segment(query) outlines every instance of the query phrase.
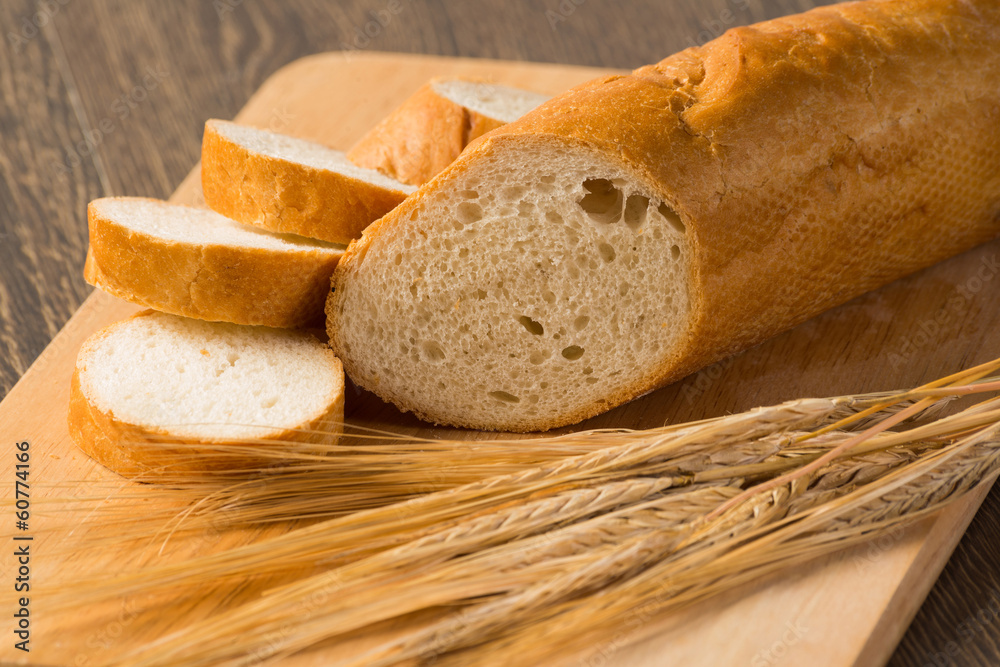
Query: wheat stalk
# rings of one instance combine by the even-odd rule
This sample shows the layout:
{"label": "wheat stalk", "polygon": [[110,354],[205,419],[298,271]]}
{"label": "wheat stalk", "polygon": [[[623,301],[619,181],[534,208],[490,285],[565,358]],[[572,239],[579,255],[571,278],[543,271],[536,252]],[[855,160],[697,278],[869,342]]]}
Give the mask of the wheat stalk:
{"label": "wheat stalk", "polygon": [[[241,446],[184,445],[167,438],[152,438],[126,446],[162,451],[164,464],[139,477],[138,481],[155,483],[157,489],[113,486],[102,496],[100,484],[88,483],[92,497],[78,496],[79,481],[70,481],[64,485],[73,490],[72,511],[77,512],[80,505],[93,504],[90,514],[116,526],[114,538],[82,536],[74,547],[100,548],[110,541],[117,546],[127,540],[164,543],[175,536],[236,529],[281,521],[325,519],[396,503],[437,491],[446,490],[492,476],[559,459],[726,419],[722,417],[693,423],[647,430],[605,429],[564,435],[502,440],[456,442],[420,439],[345,424],[348,435],[340,445],[280,443],[268,440],[248,440]],[[817,425],[846,419],[871,406],[898,399],[898,391],[835,398],[836,409]],[[855,431],[909,406],[914,400],[902,400],[847,426]],[[219,468],[199,473],[190,472],[198,467],[182,453],[191,447],[191,458],[209,454],[219,462]],[[135,523],[134,498],[162,500]],[[946,395],[920,417],[926,421],[944,410],[953,397]],[[273,460],[267,467],[241,467],[247,461]],[[149,535],[150,524],[163,526],[157,535]],[[66,498],[56,498],[51,503],[67,505]],[[156,453],[148,453],[143,460],[156,460]]]}
{"label": "wheat stalk", "polygon": [[[304,568],[295,579],[204,624],[160,640],[122,659],[130,664],[170,664],[171,660],[237,661],[255,653],[260,635],[278,631],[282,640],[268,647],[268,655],[283,656],[338,635],[410,612],[447,604],[466,607],[428,627],[380,647],[363,658],[379,665],[463,649],[486,640],[530,654],[547,650],[532,623],[569,643],[578,631],[608,622],[620,609],[669,609],[731,587],[753,572],[830,550],[937,508],[994,470],[992,428],[1000,416],[1000,400],[988,401],[926,424],[927,410],[938,410],[950,397],[1000,389],[982,377],[1000,365],[1000,360],[908,392],[797,401],[722,418],[646,432],[605,432],[592,437],[615,444],[545,461],[392,505],[363,510],[292,531],[278,539],[100,582],[84,582],[67,590],[63,602],[94,596],[140,593],[170,586],[194,592],[201,582],[223,577],[234,581],[291,567]],[[302,601],[335,585],[336,603],[300,619]],[[933,470],[950,470],[952,485],[941,484],[928,501],[914,491]],[[676,594],[648,593],[652,572],[685,583]],[[888,425],[911,425],[904,433],[888,432]],[[578,445],[590,436],[560,436]],[[861,433],[841,430],[863,423]],[[543,437],[541,447],[559,448]]]}
{"label": "wheat stalk", "polygon": [[946,450],[939,450],[874,482],[832,499],[822,489],[819,494],[828,496],[818,501],[793,504],[786,520],[746,532],[740,540],[722,540],[679,559],[655,565],[631,580],[607,588],[590,597],[547,609],[544,616],[493,642],[482,644],[477,651],[460,653],[459,665],[488,665],[491,651],[513,651],[528,664],[543,664],[546,660],[571,649],[582,634],[597,643],[609,640],[600,627],[624,616],[649,618],[705,599],[715,594],[774,573],[802,561],[871,539],[876,536],[911,524],[935,512],[974,487],[994,477],[1000,467],[1000,455],[995,428],[987,429]]}
{"label": "wheat stalk", "polygon": [[[404,659],[432,657],[444,650],[452,650],[475,644],[511,628],[531,623],[535,616],[557,602],[612,583],[626,571],[638,572],[656,563],[669,561],[669,555],[683,545],[683,536],[689,533],[703,514],[695,512],[682,525],[674,524],[675,532],[667,535],[662,529],[638,534],[603,554],[593,554],[581,568],[555,577],[540,579],[535,585],[523,588],[515,594],[471,608],[418,633],[389,642],[359,657],[353,665],[388,665]],[[824,502],[823,490],[809,498],[799,498],[799,505],[790,502],[792,495],[789,491],[773,492],[756,505],[740,507],[741,516],[725,529],[730,536],[744,533],[757,526],[766,525],[804,502],[809,503]],[[914,460],[919,454],[906,449],[869,455],[862,461],[849,461],[836,464],[824,475],[837,478],[839,488],[844,488],[843,481],[869,475],[876,479],[881,474]],[[733,492],[718,496],[718,501],[733,497]],[[706,540],[702,546],[712,544]]]}
{"label": "wheat stalk", "polygon": [[[521,619],[564,598],[603,586],[660,560],[664,554],[679,548],[704,514],[739,491],[731,486],[691,488],[664,498],[621,509],[534,538],[515,540],[493,547],[478,541],[475,545],[451,543],[447,535],[423,545],[406,545],[359,564],[370,577],[357,579],[357,565],[352,565],[281,588],[260,601],[148,647],[143,654],[127,656],[129,664],[168,664],[177,661],[194,664],[219,664],[262,649],[252,640],[236,644],[224,641],[206,650],[206,642],[221,635],[236,637],[252,632],[266,641],[277,658],[322,640],[413,611],[444,604],[462,603],[485,595],[504,597],[463,615],[442,627],[433,627],[422,640],[388,651],[389,655],[364,655],[357,664],[390,664],[400,659],[418,657],[439,649],[445,636],[451,649],[514,625]],[[855,477],[860,469],[871,469],[873,462],[886,469],[911,461],[917,454],[903,450],[835,464],[834,469],[842,479]],[[312,597],[332,581],[337,581],[336,607],[315,613],[302,623],[300,601]],[[785,503],[777,503],[767,512],[761,506],[740,509],[750,523],[739,532],[774,521],[786,511]],[[445,561],[430,567],[421,547],[429,546]],[[285,632],[276,648],[274,636],[297,620],[293,630]],[[728,525],[727,534],[737,530]]]}
{"label": "wheat stalk", "polygon": [[697,424],[686,428],[675,428],[644,438],[633,435],[623,444],[557,460],[538,466],[527,467],[515,473],[495,476],[448,490],[424,495],[404,502],[349,514],[232,550],[115,577],[76,582],[74,586],[49,595],[51,608],[74,604],[84,595],[129,595],[157,588],[176,588],[206,580],[241,579],[294,569],[329,566],[388,548],[408,538],[400,529],[404,525],[408,531],[429,529],[503,503],[512,502],[567,485],[580,486],[633,476],[631,469],[642,465],[644,475],[658,469],[668,469],[671,464],[656,461],[673,453],[690,454],[704,448],[720,449],[770,434],[817,423],[836,410],[835,402],[825,399],[804,399]]}

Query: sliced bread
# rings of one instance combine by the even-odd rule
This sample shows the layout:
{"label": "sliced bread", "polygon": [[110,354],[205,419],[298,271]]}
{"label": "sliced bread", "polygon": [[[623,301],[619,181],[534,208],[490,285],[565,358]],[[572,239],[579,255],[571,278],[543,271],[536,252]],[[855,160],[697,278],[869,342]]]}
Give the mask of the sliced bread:
{"label": "sliced bread", "polygon": [[487,132],[515,120],[549,98],[537,93],[482,81],[458,78],[436,78],[424,86],[362,138],[348,153],[348,157],[358,165],[374,169],[405,183],[421,186],[454,161],[469,143]]}
{"label": "sliced bread", "polygon": [[329,288],[330,277],[344,248],[295,236],[279,236],[237,223],[214,212],[144,198],[116,197],[94,200],[88,207],[90,245],[83,277],[90,283],[120,298],[161,311],[206,320],[278,327],[308,326],[322,320],[324,298]]}
{"label": "sliced bread", "polygon": [[295,234],[335,243],[347,243],[358,236],[365,227],[400,203],[415,188],[387,177],[377,171],[360,167],[347,159],[344,153],[313,142],[222,120],[210,120],[206,123],[202,147],[201,177],[206,204],[215,211],[239,222],[256,226],[273,232]]}
{"label": "sliced bread", "polygon": [[335,275],[327,310],[332,345],[353,381],[401,407],[434,422],[497,430],[544,430],[595,415],[748,347],[868,290],[996,237],[1000,230],[1000,7],[995,1],[900,0],[838,4],[729,33],[626,76],[610,76],[585,84],[480,139],[443,173],[372,227],[349,248]]}
{"label": "sliced bread", "polygon": [[[224,448],[257,439],[285,441],[334,443],[338,439],[343,423],[344,378],[341,364],[327,346],[308,334],[295,331],[205,322],[147,310],[131,318],[113,324],[91,336],[81,348],[72,381],[68,426],[73,440],[86,453],[109,468],[125,475],[165,467],[172,471],[194,471],[264,465],[268,462],[226,452]],[[205,448],[191,447],[199,443],[212,445]]]}

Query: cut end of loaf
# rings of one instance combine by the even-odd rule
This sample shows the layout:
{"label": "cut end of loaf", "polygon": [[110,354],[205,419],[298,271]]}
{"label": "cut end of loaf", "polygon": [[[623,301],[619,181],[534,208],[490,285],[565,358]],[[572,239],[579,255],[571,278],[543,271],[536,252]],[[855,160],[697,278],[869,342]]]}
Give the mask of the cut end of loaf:
{"label": "cut end of loaf", "polygon": [[488,82],[457,78],[441,78],[431,81],[431,88],[439,95],[471,111],[504,123],[513,122],[549,99],[549,96],[525,90]]}
{"label": "cut end of loaf", "polygon": [[597,152],[541,140],[519,144],[516,150],[491,151],[489,142],[480,145],[474,160],[462,160],[431,188],[393,212],[346,256],[327,307],[332,344],[354,381],[402,407],[434,422],[494,430],[541,430],[579,421],[650,389],[679,336],[687,330],[690,306],[687,283],[690,248],[682,219],[645,180]]}
{"label": "cut end of loaf", "polygon": [[206,132],[212,132],[228,141],[241,146],[253,154],[297,164],[315,169],[331,171],[359,181],[363,181],[405,195],[413,192],[416,188],[388,177],[375,170],[359,167],[349,160],[344,152],[307,140],[236,123],[217,119],[212,119],[206,122]]}
{"label": "cut end of loaf", "polygon": [[145,197],[107,197],[94,200],[89,204],[89,216],[91,220],[100,219],[166,242],[185,243],[203,245],[221,245],[258,250],[297,253],[324,253],[335,257],[343,251],[343,245],[287,234],[275,234],[242,224],[210,210],[180,205]]}
{"label": "cut end of loaf", "polygon": [[167,451],[150,443],[233,445],[256,439],[333,443],[338,438],[343,422],[344,375],[341,363],[324,343],[303,332],[206,322],[146,310],[135,317],[111,325],[88,338],[78,355],[69,417],[70,431],[79,447],[95,459],[118,472],[128,473],[163,464],[196,470],[248,462],[207,449],[199,462],[198,449],[178,450],[176,461],[166,457]]}
{"label": "cut end of loaf", "polygon": [[90,246],[84,277],[92,284],[120,298],[161,311],[200,319],[279,327],[310,326],[320,320],[331,274],[343,253],[343,246],[285,234],[274,234],[243,225],[211,211],[140,197],[116,197],[94,200],[88,208]]}
{"label": "cut end of loaf", "polygon": [[349,159],[359,165],[377,170],[403,182],[418,185],[426,183],[451,164],[472,141],[508,122],[515,120],[548,99],[545,95],[487,82],[460,78],[437,78],[422,87],[387,117],[358,141],[348,154]]}
{"label": "cut end of loaf", "polygon": [[361,167],[348,160],[345,153],[314,142],[221,120],[209,120],[206,124],[202,147],[201,178],[206,204],[214,210],[241,223],[252,225],[277,233],[293,234],[335,243],[347,243],[360,235],[364,228],[400,203],[415,187],[386,176],[375,170]]}

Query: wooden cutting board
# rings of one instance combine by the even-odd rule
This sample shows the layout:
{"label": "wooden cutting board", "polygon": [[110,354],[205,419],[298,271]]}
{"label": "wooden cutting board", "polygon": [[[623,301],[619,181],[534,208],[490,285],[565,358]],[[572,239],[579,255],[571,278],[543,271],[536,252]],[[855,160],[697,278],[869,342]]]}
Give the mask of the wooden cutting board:
{"label": "wooden cutting board", "polygon": [[[622,633],[610,642],[579,641],[580,655],[567,656],[567,662],[625,665],[807,665],[880,664],[888,658],[987,491],[983,489],[938,517],[909,530],[738,589],[680,614],[651,619],[622,619]],[[846,304],[748,352],[588,422],[579,427],[623,426],[640,428],[713,416],[803,396],[824,396],[912,386],[996,356],[1000,339],[1000,305],[990,299],[999,245],[994,242]],[[2,519],[0,661],[42,665],[95,665],[176,627],[177,616],[139,623],[129,600],[112,601],[108,607],[47,615],[43,599],[31,602],[30,654],[14,649],[12,610],[16,610],[14,547],[30,544],[30,582],[36,586],[51,579],[112,573],[136,554],[115,541],[115,530],[88,513],[91,506],[71,502],[71,498],[131,485],[82,456],[69,441],[65,421],[69,382],[78,346],[94,330],[134,312],[136,308],[95,291],[0,405],[0,435],[5,448],[0,466],[7,518]],[[293,63],[270,77],[235,120],[345,148],[433,75],[472,75],[553,94],[608,71],[553,65],[354,52],[317,55]],[[424,425],[367,395],[347,410],[352,423],[431,437],[454,433]],[[14,529],[15,442],[30,442],[31,515],[28,532]],[[212,551],[260,536],[249,530],[206,543],[174,545],[174,553]],[[197,166],[171,197],[177,203],[201,204]],[[219,601],[208,586],[203,597],[186,610],[185,621],[211,612]],[[296,664],[326,664],[343,651],[329,647],[289,661]],[[106,538],[99,548],[74,549],[84,538]],[[69,617],[80,614],[92,621],[68,624]],[[498,656],[498,663],[514,663],[513,657]]]}

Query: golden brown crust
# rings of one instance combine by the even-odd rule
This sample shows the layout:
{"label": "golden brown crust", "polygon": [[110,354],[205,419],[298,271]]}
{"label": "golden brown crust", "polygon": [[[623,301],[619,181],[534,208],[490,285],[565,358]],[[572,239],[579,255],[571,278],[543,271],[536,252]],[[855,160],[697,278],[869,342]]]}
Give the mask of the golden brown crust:
{"label": "golden brown crust", "polygon": [[[248,469],[273,465],[274,457],[237,456],[219,452],[219,448],[242,444],[239,440],[181,438],[161,429],[155,429],[125,422],[98,408],[87,398],[80,381],[81,366],[79,360],[72,376],[68,415],[68,425],[71,438],[85,454],[116,473],[126,476],[207,472],[230,469]],[[279,448],[286,442],[335,444],[342,433],[344,414],[344,392],[341,391],[323,412],[297,429],[276,431],[266,436]],[[108,326],[90,337],[81,348],[79,359],[83,358],[88,348],[96,344],[124,320]],[[334,372],[342,372],[340,361],[334,358]],[[151,313],[145,310],[132,317],[142,317]]]}
{"label": "golden brown crust", "polygon": [[327,248],[291,252],[188,242],[169,241],[127,228],[101,215],[99,207],[92,204],[88,207],[89,237],[90,245],[84,272],[87,282],[119,298],[160,311],[199,319],[286,328],[309,326],[322,320],[323,304],[340,252]]}
{"label": "golden brown crust", "polygon": [[346,243],[359,236],[366,226],[389,211],[403,200],[407,194],[329,170],[320,169],[254,152],[222,135],[213,128],[210,122],[206,124],[202,147],[201,178],[206,204],[215,211],[234,220],[279,233],[290,233],[335,243]]}
{"label": "golden brown crust", "polygon": [[[1000,8],[995,1],[875,0],[836,5],[735,30],[700,48],[692,48],[626,76],[609,76],[580,86],[480,140],[430,186],[368,230],[363,239],[350,245],[334,283],[347,278],[370,244],[406,220],[427,195],[491,151],[516,151],[527,144],[574,145],[622,162],[682,216],[693,251],[689,284],[692,310],[687,331],[675,349],[629,387],[590,406],[568,406],[565,414],[530,424],[531,429],[551,428],[590,417],[768,338],[850,298],[995,237],[1000,231],[1000,46]],[[495,429],[527,427],[500,421],[474,427]]]}
{"label": "golden brown crust", "polygon": [[433,90],[433,80],[426,84],[361,139],[348,153],[348,158],[357,165],[379,171],[404,183],[418,186],[427,182],[448,166],[459,156],[469,143],[488,132],[503,125],[502,121],[484,115],[443,97]]}

